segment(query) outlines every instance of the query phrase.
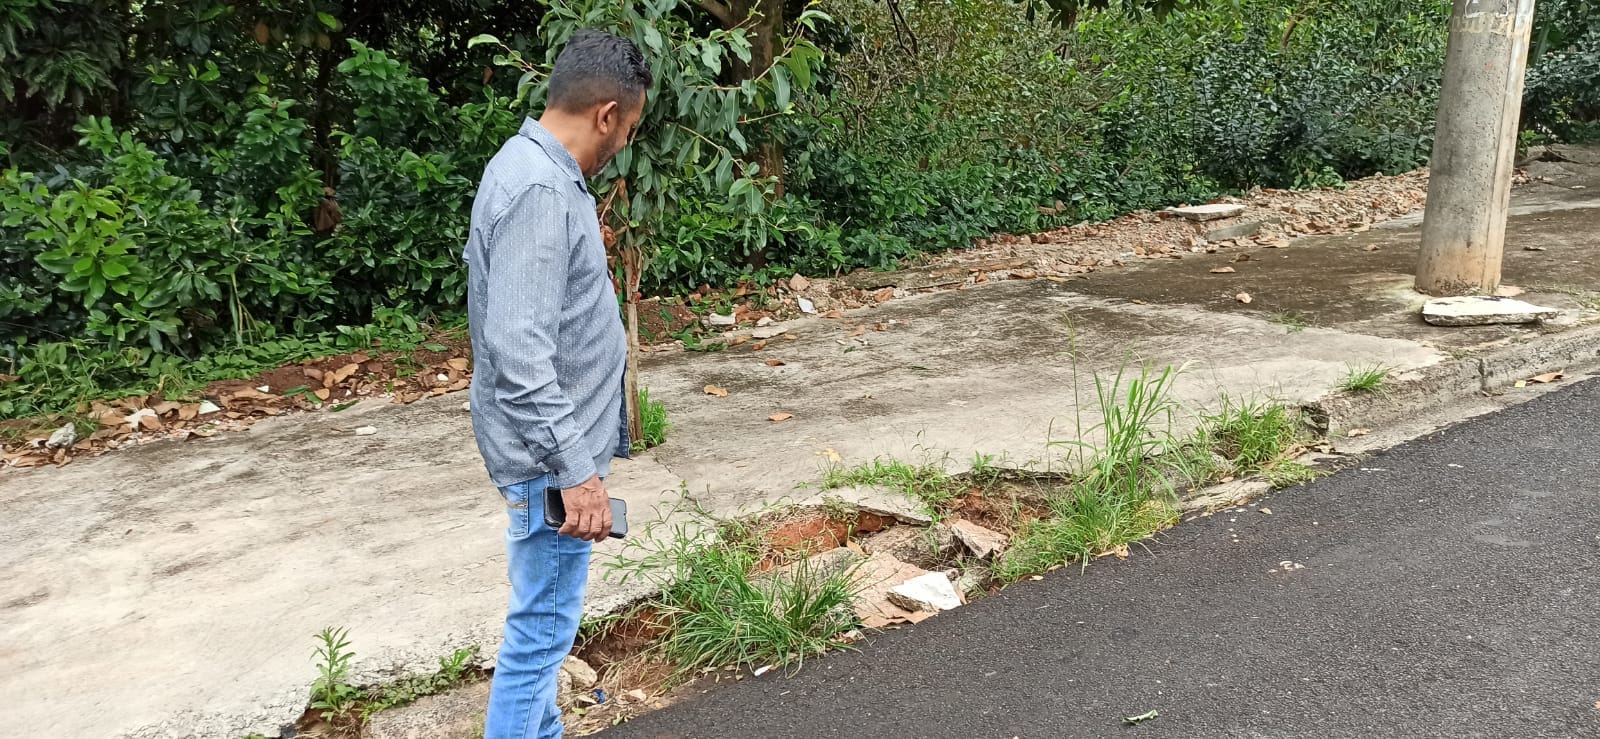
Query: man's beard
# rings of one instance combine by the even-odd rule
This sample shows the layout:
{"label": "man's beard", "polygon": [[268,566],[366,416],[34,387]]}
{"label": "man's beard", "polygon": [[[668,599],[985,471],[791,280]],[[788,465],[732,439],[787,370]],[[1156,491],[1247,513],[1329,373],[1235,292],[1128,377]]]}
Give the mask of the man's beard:
{"label": "man's beard", "polygon": [[614,143],[608,141],[604,148],[600,150],[597,158],[594,172],[589,174],[589,176],[597,176],[603,171],[616,155],[627,143],[625,139],[623,141]]}

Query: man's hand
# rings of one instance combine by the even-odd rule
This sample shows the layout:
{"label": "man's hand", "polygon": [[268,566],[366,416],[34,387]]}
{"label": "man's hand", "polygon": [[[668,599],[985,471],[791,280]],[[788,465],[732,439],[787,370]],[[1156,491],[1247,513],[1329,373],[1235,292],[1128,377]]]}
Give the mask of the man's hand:
{"label": "man's hand", "polygon": [[559,530],[559,534],[593,542],[603,541],[610,533],[612,526],[612,517],[607,493],[597,475],[578,486],[561,491],[566,514],[565,522]]}

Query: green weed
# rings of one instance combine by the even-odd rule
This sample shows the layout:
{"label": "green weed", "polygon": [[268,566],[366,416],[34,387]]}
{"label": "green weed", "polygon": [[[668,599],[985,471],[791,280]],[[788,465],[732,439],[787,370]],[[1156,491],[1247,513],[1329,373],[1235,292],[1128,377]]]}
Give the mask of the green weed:
{"label": "green weed", "polygon": [[408,705],[423,697],[444,692],[461,685],[481,679],[481,674],[475,664],[478,653],[477,647],[468,647],[457,650],[447,657],[439,657],[439,670],[433,674],[414,677],[395,684],[374,689],[368,692],[360,709],[363,720],[379,711]]}
{"label": "green weed", "polygon": [[1243,475],[1254,474],[1270,468],[1298,446],[1303,436],[1299,415],[1282,404],[1266,403],[1236,402],[1224,397],[1220,411],[1203,416],[1200,436],[1208,448],[1230,461],[1235,474]]}
{"label": "green weed", "polygon": [[893,459],[877,458],[870,462],[853,467],[833,467],[825,472],[822,485],[825,490],[857,486],[870,486],[894,489],[921,501],[932,516],[939,517],[946,506],[962,491],[961,486],[943,471],[943,465],[932,463],[915,465]]}
{"label": "green weed", "polygon": [[1347,373],[1338,385],[1338,389],[1347,393],[1356,394],[1381,392],[1390,374],[1390,370],[1380,365],[1371,365],[1362,367],[1350,367]]}
{"label": "green weed", "polygon": [[1169,396],[1177,372],[1171,366],[1157,373],[1147,366],[1134,376],[1124,368],[1109,380],[1095,375],[1095,400],[1103,421],[1088,430],[1104,437],[1103,445],[1095,446],[1081,440],[1054,443],[1072,448],[1068,461],[1078,472],[1073,482],[1049,495],[1050,512],[1042,518],[1023,522],[1010,548],[995,564],[994,575],[1005,583],[1070,562],[1086,563],[1091,558],[1118,551],[1126,544],[1144,539],[1178,520],[1172,482],[1158,458],[1179,447],[1171,435],[1171,421],[1176,406]]}
{"label": "green weed", "polygon": [[311,709],[322,711],[323,719],[331,723],[337,723],[348,720],[362,693],[358,688],[348,683],[350,663],[354,655],[349,646],[348,629],[327,627],[316,636],[319,644],[313,653],[319,675],[311,687],[312,696]]}
{"label": "green weed", "polygon": [[1050,515],[1025,522],[1014,539],[1012,546],[995,564],[994,576],[1003,582],[1009,582],[1071,562],[1086,562],[1091,558],[1114,552],[1124,545],[1144,539],[1176,522],[1178,518],[1177,510],[1166,495],[1123,495],[1114,490],[1097,489],[1087,485],[1076,485],[1066,496],[1053,498]]}
{"label": "green weed", "polygon": [[661,445],[671,427],[664,404],[651,399],[647,388],[640,388],[638,401],[641,415],[642,438],[634,442],[634,450],[639,451]]}
{"label": "green weed", "polygon": [[[635,538],[631,547],[653,547],[636,557],[627,548],[609,565],[625,577],[642,576],[662,586],[662,593],[645,606],[656,611],[667,633],[653,648],[685,674],[705,667],[788,665],[822,653],[838,643],[836,636],[852,627],[855,619],[850,608],[859,588],[854,569],[816,570],[809,560],[800,560],[788,568],[761,573],[758,568],[769,552],[758,533],[745,524],[704,519],[694,524],[679,524],[661,536]],[[700,536],[714,526],[715,537]]]}
{"label": "green weed", "polygon": [[1267,317],[1269,321],[1282,325],[1291,333],[1297,333],[1302,331],[1310,325],[1310,317],[1302,312],[1289,310],[1271,313]]}

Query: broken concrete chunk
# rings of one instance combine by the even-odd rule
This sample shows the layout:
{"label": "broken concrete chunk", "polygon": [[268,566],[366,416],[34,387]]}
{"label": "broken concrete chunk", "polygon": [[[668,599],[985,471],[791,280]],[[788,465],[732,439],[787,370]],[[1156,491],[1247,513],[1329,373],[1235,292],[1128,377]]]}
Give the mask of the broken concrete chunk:
{"label": "broken concrete chunk", "polygon": [[1577,145],[1553,144],[1545,147],[1548,154],[1562,161],[1585,165],[1600,165],[1600,148],[1588,147]]}
{"label": "broken concrete chunk", "polygon": [[1005,535],[966,520],[957,520],[950,525],[954,538],[971,554],[981,559],[989,559],[1003,552],[1007,547],[1008,539]]}
{"label": "broken concrete chunk", "polygon": [[1181,507],[1185,512],[1204,511],[1214,511],[1242,504],[1260,496],[1270,493],[1273,489],[1272,483],[1262,480],[1241,480],[1210,487],[1200,491],[1195,495],[1184,500]]}
{"label": "broken concrete chunk", "polygon": [[204,400],[199,404],[198,415],[205,415],[220,412],[222,409],[214,403],[209,400]]}
{"label": "broken concrete chunk", "polygon": [[365,436],[374,435],[377,433],[377,429],[372,426],[365,426],[354,429],[354,435],[359,436]]}
{"label": "broken concrete chunk", "polygon": [[570,677],[572,686],[576,690],[585,690],[594,686],[598,681],[598,675],[596,671],[580,658],[569,655],[565,660],[560,671]]}
{"label": "broken concrete chunk", "polygon": [[135,411],[124,418],[124,420],[135,432],[140,430],[145,418],[154,419],[158,418],[152,409],[144,408]]}
{"label": "broken concrete chunk", "polygon": [[1573,176],[1574,172],[1558,163],[1540,160],[1529,163],[1527,167],[1527,174],[1531,179],[1558,180]]}
{"label": "broken concrete chunk", "polygon": [[824,491],[823,499],[836,499],[860,511],[893,518],[903,523],[927,525],[932,523],[932,518],[922,502],[894,489],[866,486],[862,487],[845,487]]}
{"label": "broken concrete chunk", "polygon": [[69,423],[55,431],[49,438],[46,443],[46,447],[50,449],[58,449],[71,446],[76,443],[78,436],[75,426]]}
{"label": "broken concrete chunk", "polygon": [[937,525],[925,528],[917,526],[900,525],[878,534],[865,541],[864,545],[870,553],[885,553],[907,563],[930,569],[952,559],[956,546],[954,531],[947,526]]}
{"label": "broken concrete chunk", "polygon": [[1235,240],[1254,235],[1260,230],[1262,223],[1258,221],[1247,221],[1238,224],[1212,229],[1205,232],[1204,237],[1207,241],[1216,242]]}
{"label": "broken concrete chunk", "polygon": [[761,340],[770,339],[787,333],[789,329],[787,327],[773,326],[768,326],[755,329],[751,334],[754,339]]}
{"label": "broken concrete chunk", "polygon": [[941,573],[930,573],[909,580],[891,589],[888,595],[891,602],[910,611],[935,612],[955,609],[962,605],[961,597],[948,577]]}
{"label": "broken concrete chunk", "polygon": [[705,321],[709,326],[720,327],[733,327],[737,322],[734,316],[730,314],[725,315],[716,313],[711,313],[706,316]]}
{"label": "broken concrete chunk", "polygon": [[902,562],[887,554],[879,552],[871,555],[858,567],[856,580],[859,590],[852,606],[856,616],[861,619],[864,626],[875,628],[906,620],[910,612],[890,601],[888,595],[893,588],[914,578],[930,574],[927,570]]}
{"label": "broken concrete chunk", "polygon": [[1168,212],[1178,215],[1189,220],[1202,222],[1238,216],[1244,213],[1246,206],[1234,204],[1219,203],[1178,208],[1169,208]]}
{"label": "broken concrete chunk", "polygon": [[965,598],[970,595],[977,594],[983,591],[983,587],[988,578],[987,572],[974,569],[968,569],[962,571],[953,581],[953,587]]}
{"label": "broken concrete chunk", "polygon": [[1431,325],[1451,327],[1503,324],[1527,324],[1555,318],[1560,314],[1557,309],[1538,306],[1514,299],[1492,296],[1462,296],[1430,300],[1423,306],[1422,315],[1425,321]]}

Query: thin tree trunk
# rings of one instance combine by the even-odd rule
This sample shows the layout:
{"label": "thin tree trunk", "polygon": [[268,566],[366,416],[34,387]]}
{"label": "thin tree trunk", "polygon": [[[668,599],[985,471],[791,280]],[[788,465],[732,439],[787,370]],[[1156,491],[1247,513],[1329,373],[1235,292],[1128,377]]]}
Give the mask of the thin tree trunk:
{"label": "thin tree trunk", "polygon": [[627,356],[625,390],[627,399],[629,431],[630,439],[635,443],[643,442],[641,395],[639,391],[639,356],[640,352],[638,308],[640,295],[639,288],[642,257],[640,246],[630,238],[622,238],[619,251],[622,263],[626,310]]}

